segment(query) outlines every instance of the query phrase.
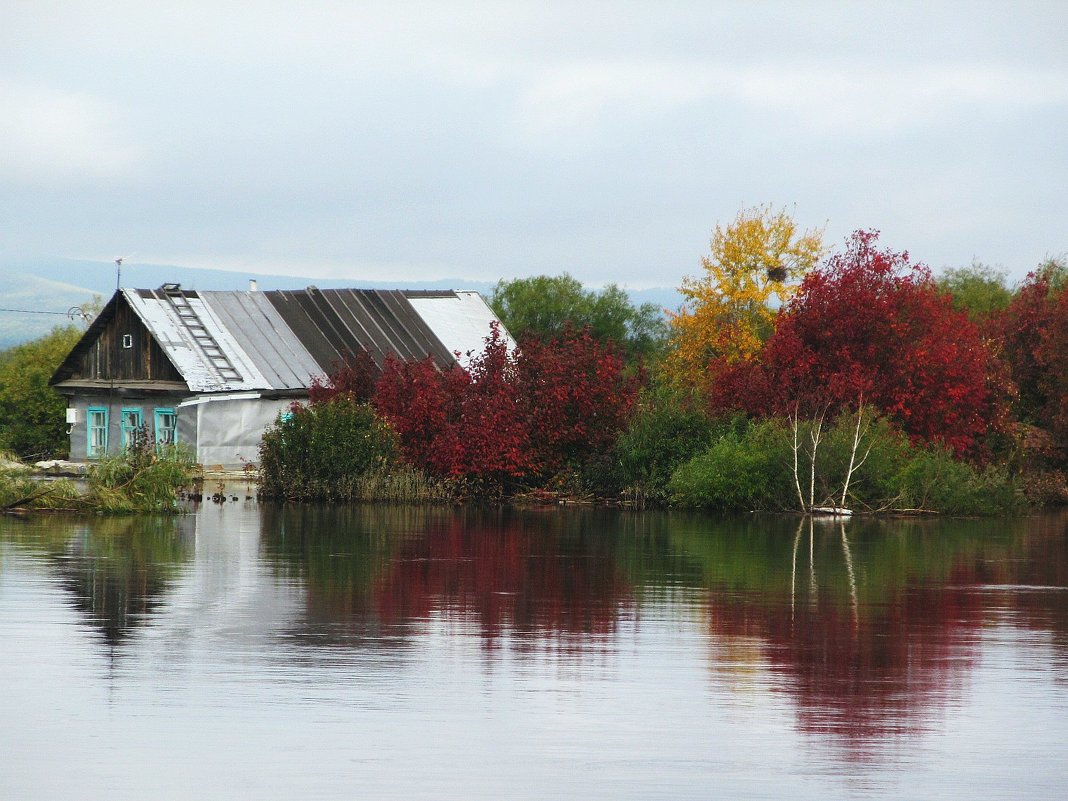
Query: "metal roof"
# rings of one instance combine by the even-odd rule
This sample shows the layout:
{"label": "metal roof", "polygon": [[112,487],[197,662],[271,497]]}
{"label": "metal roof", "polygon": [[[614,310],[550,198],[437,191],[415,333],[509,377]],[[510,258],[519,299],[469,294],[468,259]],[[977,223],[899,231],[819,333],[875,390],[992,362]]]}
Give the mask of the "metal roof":
{"label": "metal roof", "polygon": [[301,291],[273,291],[264,293],[285,321],[314,356],[322,372],[330,372],[347,356],[366,350],[379,366],[383,365],[387,356],[391,354],[406,360],[421,360],[430,355],[441,368],[456,362],[453,355],[413,309],[402,291],[310,288]]}
{"label": "metal roof", "polygon": [[496,322],[510,349],[514,346],[509,334],[480,294],[473,291],[459,291],[440,294],[405,292],[411,306],[444,345],[450,353],[458,355],[458,361],[466,368],[472,355],[476,355],[483,350],[485,339],[490,335],[492,323]]}
{"label": "metal roof", "polygon": [[496,316],[477,292],[341,289],[309,289],[301,291],[272,291],[263,293],[316,360],[322,372],[329,373],[347,355],[366,350],[380,367],[389,353],[410,362],[430,357],[442,368],[456,363],[458,353],[461,364],[466,364],[468,351],[480,352]]}
{"label": "metal roof", "polygon": [[[124,296],[194,392],[279,389],[285,387],[273,387],[213,308],[206,298],[207,293],[188,292],[180,290],[169,292],[161,290],[122,290]],[[175,294],[188,305],[200,326],[232,365],[239,377],[224,374],[212,361],[203,341],[192,324],[180,314],[179,309],[169,298]]]}
{"label": "metal roof", "polygon": [[[192,291],[168,284],[158,290],[124,289],[120,292],[194,392],[285,391],[307,389],[313,377],[332,372],[345,357],[366,350],[380,367],[389,354],[413,361],[431,357],[440,368],[467,361],[471,352],[479,353],[496,317],[477,292],[336,289],[320,290],[313,287],[295,291]],[[94,327],[82,339],[88,342]]]}
{"label": "metal roof", "polygon": [[255,365],[272,389],[302,389],[308,386],[310,377],[321,372],[317,362],[261,292],[218,291],[200,293],[237,342]]}

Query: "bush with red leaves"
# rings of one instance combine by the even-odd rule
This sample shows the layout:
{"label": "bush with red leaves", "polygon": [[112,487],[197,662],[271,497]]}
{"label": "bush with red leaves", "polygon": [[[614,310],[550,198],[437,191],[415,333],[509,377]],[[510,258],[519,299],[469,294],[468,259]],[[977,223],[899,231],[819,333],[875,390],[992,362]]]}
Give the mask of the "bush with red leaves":
{"label": "bush with red leaves", "polygon": [[485,350],[471,361],[467,368],[438,371],[430,360],[414,363],[388,359],[373,399],[376,407],[398,433],[404,458],[413,464],[442,476],[463,476],[497,483],[548,476],[567,466],[578,464],[609,449],[625,423],[636,397],[638,380],[624,374],[623,359],[615,349],[592,338],[587,331],[573,333],[547,343],[527,342],[514,353],[496,326],[486,341]]}
{"label": "bush with red leaves", "polygon": [[1019,393],[1015,408],[1016,415],[1022,422],[1053,430],[1059,407],[1066,394],[1065,377],[1068,373],[1068,291],[1064,291],[1065,269],[1062,262],[1050,261],[1040,269],[1031,273],[1017,291],[1008,307],[989,321],[990,332],[999,342],[1002,356],[1008,365]]}
{"label": "bush with red leaves", "polygon": [[323,403],[339,396],[344,396],[358,403],[368,402],[374,394],[375,386],[380,370],[365,349],[355,354],[348,354],[339,362],[335,362],[333,371],[327,376],[313,378],[309,390],[309,399],[312,404]]}

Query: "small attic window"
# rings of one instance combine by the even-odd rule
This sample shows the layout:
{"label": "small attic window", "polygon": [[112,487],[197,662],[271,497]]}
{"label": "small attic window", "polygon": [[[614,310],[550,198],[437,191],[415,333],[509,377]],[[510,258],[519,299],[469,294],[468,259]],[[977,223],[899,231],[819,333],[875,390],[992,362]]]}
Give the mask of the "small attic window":
{"label": "small attic window", "polygon": [[133,344],[133,338],[131,334],[122,334],[122,348],[127,349],[132,348]]}

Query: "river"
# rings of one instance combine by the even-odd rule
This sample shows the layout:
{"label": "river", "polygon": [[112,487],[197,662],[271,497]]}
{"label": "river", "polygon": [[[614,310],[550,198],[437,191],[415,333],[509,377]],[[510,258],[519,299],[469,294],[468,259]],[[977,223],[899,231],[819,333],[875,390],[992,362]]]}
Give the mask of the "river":
{"label": "river", "polygon": [[819,522],[783,517],[721,517],[592,509],[504,510],[371,506],[341,509],[260,505],[243,493],[224,504],[205,503],[176,518],[0,519],[0,799],[607,799],[1064,798],[1068,784],[1068,514],[1007,520]]}

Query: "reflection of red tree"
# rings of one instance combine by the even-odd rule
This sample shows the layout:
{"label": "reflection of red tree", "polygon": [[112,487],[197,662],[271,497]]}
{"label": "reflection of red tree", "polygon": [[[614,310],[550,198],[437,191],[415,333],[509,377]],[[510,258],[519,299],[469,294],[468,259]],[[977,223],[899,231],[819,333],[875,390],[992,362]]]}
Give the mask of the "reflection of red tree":
{"label": "reflection of red tree", "polygon": [[800,730],[835,735],[851,756],[861,759],[884,738],[925,729],[959,690],[975,661],[975,649],[982,622],[982,600],[970,585],[975,583],[974,569],[959,568],[940,586],[907,585],[881,603],[860,608],[855,616],[849,599],[818,592],[816,598],[799,597],[792,612],[788,598],[750,602],[734,599],[718,604],[713,597],[711,631],[719,637],[757,637],[765,643],[765,658],[796,703]]}
{"label": "reflection of red tree", "polygon": [[[596,547],[580,538],[567,541],[558,534],[525,524],[509,524],[494,530],[469,528],[456,518],[444,528],[409,541],[376,582],[374,593],[375,603],[383,623],[425,618],[435,614],[448,619],[477,620],[482,636],[492,639],[506,632],[546,636],[604,634],[614,632],[620,612],[631,604],[629,590],[610,553],[598,553]],[[576,647],[581,645],[580,638],[571,638]]]}

